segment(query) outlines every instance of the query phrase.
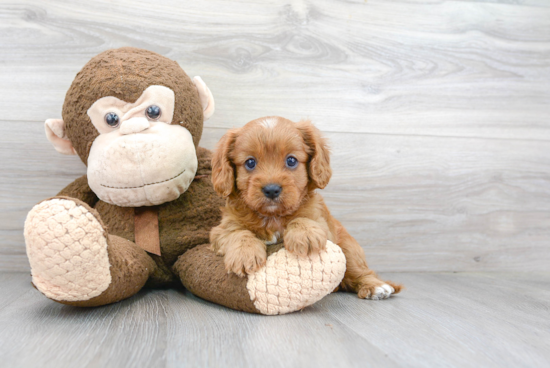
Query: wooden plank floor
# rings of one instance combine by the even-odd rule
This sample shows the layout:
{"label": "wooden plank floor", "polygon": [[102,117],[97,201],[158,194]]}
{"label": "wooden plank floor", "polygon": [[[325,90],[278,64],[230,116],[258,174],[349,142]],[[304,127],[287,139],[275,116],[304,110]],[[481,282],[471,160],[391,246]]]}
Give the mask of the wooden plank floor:
{"label": "wooden plank floor", "polygon": [[385,301],[365,301],[346,293],[332,294],[313,306],[294,314],[272,317],[251,315],[222,308],[199,299],[184,290],[145,290],[132,299],[109,306],[92,309],[81,309],[61,305],[47,299],[31,287],[29,274],[2,272],[0,276],[0,366],[5,367],[182,367],[481,367],[548,367],[550,363],[550,274],[502,273],[395,273],[382,276],[406,283],[407,289],[402,294]]}

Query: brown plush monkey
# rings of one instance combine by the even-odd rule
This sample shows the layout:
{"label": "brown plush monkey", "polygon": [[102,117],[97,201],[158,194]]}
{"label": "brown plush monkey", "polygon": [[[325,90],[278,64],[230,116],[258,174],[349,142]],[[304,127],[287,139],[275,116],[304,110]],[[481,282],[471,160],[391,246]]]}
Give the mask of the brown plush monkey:
{"label": "brown plush monkey", "polygon": [[87,174],[70,184],[55,197],[42,201],[31,210],[25,224],[25,236],[33,283],[45,296],[60,303],[85,307],[109,304],[132,296],[145,285],[163,285],[179,280],[193,293],[203,298],[235,309],[264,314],[288,313],[313,303],[332,291],[342,279],[345,268],[345,259],[338,246],[329,246],[326,253],[316,257],[298,259],[277,245],[271,247],[267,265],[248,279],[225,272],[222,258],[215,255],[207,244],[210,229],[219,223],[223,200],[214,192],[209,176],[211,172],[211,152],[198,146],[204,123],[214,112],[214,101],[209,89],[199,77],[190,79],[176,62],[155,53],[135,48],[122,48],[103,52],[89,61],[77,75],[66,95],[61,119],[46,120],[46,135],[58,151],[65,154],[77,154],[87,166]]}

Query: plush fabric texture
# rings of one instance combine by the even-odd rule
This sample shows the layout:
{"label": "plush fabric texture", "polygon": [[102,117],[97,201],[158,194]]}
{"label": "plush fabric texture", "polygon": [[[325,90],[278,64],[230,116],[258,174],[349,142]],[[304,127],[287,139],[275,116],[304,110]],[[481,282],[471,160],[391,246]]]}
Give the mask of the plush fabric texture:
{"label": "plush fabric texture", "polygon": [[268,259],[265,266],[249,277],[239,277],[234,274],[228,274],[220,257],[215,255],[210,249],[210,244],[203,244],[191,250],[180,256],[174,267],[184,286],[194,294],[202,298],[237,310],[268,315],[284,314],[300,310],[316,302],[337,288],[344,275],[346,266],[346,260],[341,248],[331,242],[327,242],[327,250],[315,255],[301,258],[289,253],[281,243],[267,246]]}
{"label": "plush fabric texture", "polygon": [[213,96],[210,90],[206,85],[200,76],[193,77],[193,82],[199,92],[203,109],[204,121],[208,120],[213,114],[215,109],[215,105]]}
{"label": "plush fabric texture", "polygon": [[[175,93],[170,89],[163,86],[149,86],[142,94],[135,103],[130,103],[111,96],[104,97],[98,100],[87,110],[87,114],[90,118],[92,123],[100,134],[109,133],[113,131],[113,127],[107,126],[104,122],[104,118],[107,113],[116,113],[123,122],[133,118],[139,117],[143,117],[145,109],[152,105],[156,105],[160,108],[162,113],[155,121],[170,124],[173,119],[175,102]],[[124,131],[123,134],[129,134],[136,131],[130,128],[130,131]],[[140,131],[147,127],[148,119],[142,118],[146,124]],[[126,129],[122,123],[121,131]],[[63,132],[59,131],[56,135]]]}
{"label": "plush fabric texture", "polygon": [[[197,165],[196,151],[191,133],[179,124],[171,124],[175,107],[175,93],[167,87],[158,85],[148,87],[135,103],[130,103],[111,96],[100,98],[86,111],[93,125],[100,134],[94,141],[90,149],[87,164],[88,185],[101,200],[118,206],[129,207],[152,206],[176,199],[186,190],[195,176]],[[147,109],[152,106],[159,107],[159,114],[155,119],[147,117]],[[118,122],[115,126],[106,124],[105,117],[109,113],[118,117]]]}
{"label": "plush fabric texture", "polygon": [[153,206],[151,207],[143,207],[135,208],[134,215],[134,222],[135,224],[134,229],[135,243],[147,252],[159,256],[161,255],[158,219],[158,208]]}
{"label": "plush fabric texture", "polygon": [[65,134],[64,123],[62,119],[47,119],[45,122],[45,132],[48,139],[53,145],[56,150],[60,153],[67,155],[75,155],[77,154],[68,138]]}
{"label": "plush fabric texture", "polygon": [[83,203],[79,204],[72,200],[61,197],[41,202],[32,209],[25,222],[25,236],[29,261],[31,265],[33,283],[43,294],[50,298],[61,301],[71,301],[88,300],[99,295],[106,290],[111,283],[110,265],[107,250],[108,245],[105,231],[101,222],[94,214],[92,209]]}
{"label": "plush fabric texture", "polygon": [[62,114],[67,136],[71,141],[82,161],[86,164],[88,155],[89,146],[99,134],[90,121],[87,111],[93,103],[103,97],[111,96],[133,104],[142,94],[147,87],[154,85],[166,86],[174,91],[176,99],[176,106],[171,124],[179,124],[188,129],[193,138],[194,145],[197,147],[201,137],[203,128],[203,111],[197,89],[191,80],[183,70],[176,62],[151,51],[128,47],[104,51],[91,59],[76,76],[65,97]]}
{"label": "plush fabric texture", "polygon": [[[161,256],[150,255],[158,266],[148,281],[148,285],[152,286],[169,284],[177,279],[172,271],[172,267],[179,256],[195,246],[208,242],[210,229],[219,223],[221,216],[220,207],[224,206],[224,201],[215,192],[208,176],[211,171],[211,152],[203,148],[197,148],[198,165],[197,174],[206,176],[193,181],[186,192],[175,200],[158,206],[159,220],[159,231],[161,251]],[[135,242],[135,209],[131,207],[120,207],[98,200],[94,206],[110,234]],[[71,192],[66,187],[61,193],[75,197],[87,192],[82,179],[80,179],[81,187],[71,184]]]}
{"label": "plush fabric texture", "polygon": [[249,277],[246,286],[249,293],[250,299],[254,301],[254,305],[262,314],[271,315],[283,314],[302,309],[317,302],[329,293],[336,289],[342,280],[346,269],[346,259],[340,247],[328,241],[325,251],[305,257],[299,257],[289,252],[283,248],[272,254],[267,258],[266,265]]}
{"label": "plush fabric texture", "polygon": [[210,244],[204,244],[190,250],[181,256],[174,266],[174,271],[178,274],[181,281],[185,288],[194,294],[204,299],[233,309],[240,310],[251,313],[262,313],[254,305],[246,288],[247,278],[242,278],[234,274],[230,274],[226,271],[222,258],[216,255],[210,248]]}
{"label": "plush fabric texture", "polygon": [[88,184],[87,175],[82,176],[71,183],[57,194],[57,196],[63,196],[72,198],[85,203],[86,204],[91,207],[95,207],[95,206],[99,199],[91,189]]}
{"label": "plush fabric texture", "polygon": [[145,134],[121,134],[120,129],[108,134],[102,134],[98,136],[90,150],[87,174],[89,185],[99,198],[106,202],[119,206],[128,207],[135,207],[157,205],[176,199],[185,192],[195,176],[197,168],[196,152],[191,135],[186,129],[176,125],[171,125],[160,122],[146,123],[150,126]]}
{"label": "plush fabric texture", "polygon": [[111,277],[111,283],[107,289],[99,295],[88,300],[78,301],[63,301],[55,300],[61,303],[79,307],[95,307],[109,304],[123,300],[132,296],[142,289],[151,274],[156,271],[156,264],[146,252],[128,240],[115,236],[109,234],[108,239],[109,244],[108,249]]}

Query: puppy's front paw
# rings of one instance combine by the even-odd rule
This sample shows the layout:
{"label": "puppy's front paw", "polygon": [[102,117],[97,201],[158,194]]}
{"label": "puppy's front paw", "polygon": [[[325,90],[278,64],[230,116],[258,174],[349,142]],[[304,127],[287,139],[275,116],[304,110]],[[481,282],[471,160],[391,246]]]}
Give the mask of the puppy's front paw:
{"label": "puppy's front paw", "polygon": [[284,234],[284,243],[285,249],[291,253],[301,256],[308,256],[306,255],[314,254],[326,249],[327,236],[324,230],[314,222],[310,220],[311,223],[309,223],[294,221],[290,222]]}
{"label": "puppy's front paw", "polygon": [[224,262],[226,270],[234,273],[241,277],[251,274],[255,272],[265,265],[267,256],[265,246],[259,239],[246,237],[240,240],[241,243],[227,249],[224,256]]}

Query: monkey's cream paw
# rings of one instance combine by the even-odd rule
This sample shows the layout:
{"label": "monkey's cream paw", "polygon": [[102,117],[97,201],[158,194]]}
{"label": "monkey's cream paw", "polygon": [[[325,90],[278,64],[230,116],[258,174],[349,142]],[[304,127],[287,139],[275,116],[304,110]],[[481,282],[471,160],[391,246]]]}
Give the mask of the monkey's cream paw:
{"label": "monkey's cream paw", "polygon": [[283,248],[269,256],[265,266],[255,273],[249,276],[247,283],[247,289],[255,307],[263,314],[273,315],[288,313],[299,310],[313,304],[332,292],[340,283],[344,276],[346,268],[346,259],[340,247],[327,240],[325,250],[318,253],[305,256],[298,256]]}
{"label": "monkey's cream paw", "polygon": [[24,232],[28,257],[31,267],[32,280],[37,289],[51,299],[61,301],[80,301],[87,300],[99,295],[108,288],[111,282],[110,266],[107,249],[108,245],[105,230],[100,222],[85,204],[79,204],[71,199],[55,198],[39,203],[30,211],[25,222]]}

